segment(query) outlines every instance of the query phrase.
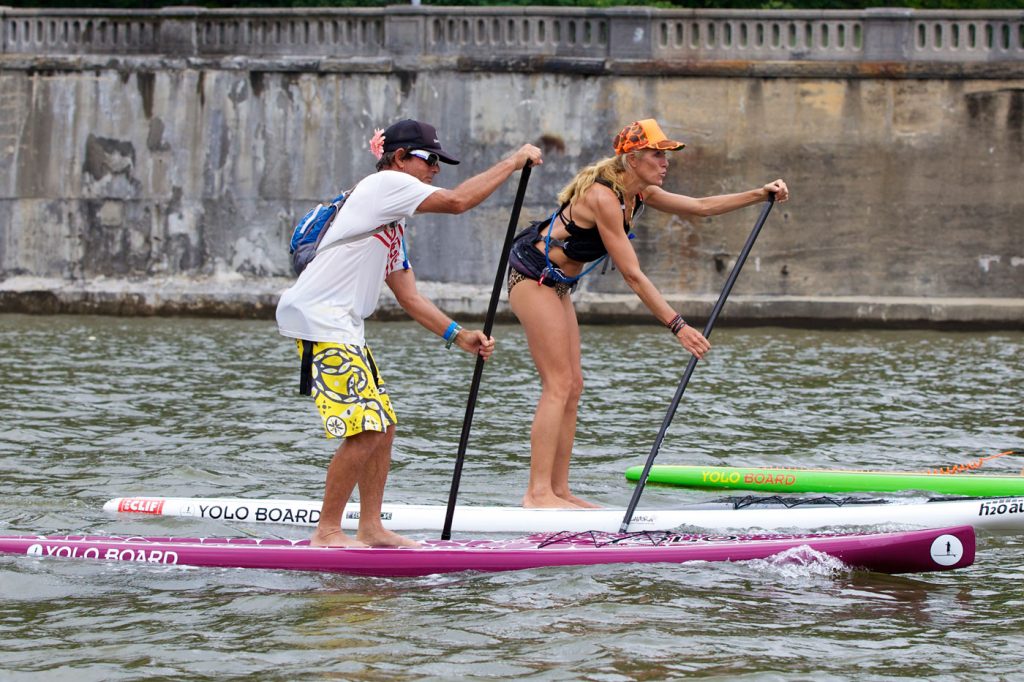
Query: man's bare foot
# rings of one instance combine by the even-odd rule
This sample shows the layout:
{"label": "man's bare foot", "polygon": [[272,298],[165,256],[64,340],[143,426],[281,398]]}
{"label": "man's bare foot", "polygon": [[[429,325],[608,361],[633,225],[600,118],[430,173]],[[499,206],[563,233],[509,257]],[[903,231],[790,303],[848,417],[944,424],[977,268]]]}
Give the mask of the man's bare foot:
{"label": "man's bare foot", "polygon": [[574,503],[553,494],[536,496],[528,494],[524,495],[522,504],[524,508],[542,508],[565,509],[575,509],[580,507]]}
{"label": "man's bare foot", "polygon": [[377,547],[421,547],[420,543],[383,528],[370,531],[365,531],[361,529],[357,532],[357,539],[366,546]]}
{"label": "man's bare foot", "polygon": [[310,539],[310,547],[339,547],[344,548],[367,547],[367,544],[360,541],[347,535],[340,529],[324,532],[323,533],[318,528]]}

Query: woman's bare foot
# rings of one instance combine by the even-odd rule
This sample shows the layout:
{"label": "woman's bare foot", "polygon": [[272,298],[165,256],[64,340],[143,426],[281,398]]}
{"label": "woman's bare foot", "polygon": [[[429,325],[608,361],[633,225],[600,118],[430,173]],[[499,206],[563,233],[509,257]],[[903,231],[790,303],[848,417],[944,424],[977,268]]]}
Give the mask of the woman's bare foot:
{"label": "woman's bare foot", "polygon": [[579,508],[579,506],[567,500],[557,496],[552,493],[547,495],[524,495],[522,505],[525,508],[542,508],[565,509],[572,509]]}
{"label": "woman's bare foot", "polygon": [[584,508],[601,508],[601,506],[591,502],[584,500],[570,493],[562,497],[562,498],[579,507]]}
{"label": "woman's bare foot", "polygon": [[344,548],[367,547],[368,545],[358,540],[347,535],[340,529],[322,532],[318,528],[310,539],[310,547],[339,547]]}
{"label": "woman's bare foot", "polygon": [[366,546],[377,547],[421,547],[420,543],[383,528],[370,531],[365,531],[361,529],[357,532],[357,539]]}

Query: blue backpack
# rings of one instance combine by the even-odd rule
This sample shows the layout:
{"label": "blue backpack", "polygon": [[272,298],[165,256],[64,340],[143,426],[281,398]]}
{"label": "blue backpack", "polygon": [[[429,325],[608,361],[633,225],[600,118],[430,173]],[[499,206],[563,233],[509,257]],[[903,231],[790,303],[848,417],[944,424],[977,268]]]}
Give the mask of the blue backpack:
{"label": "blue backpack", "polygon": [[293,272],[298,276],[313,259],[322,240],[351,190],[339,195],[329,203],[325,204],[321,203],[306,213],[294,228],[290,241],[289,252],[291,256]]}
{"label": "blue backpack", "polygon": [[[294,228],[290,242],[289,252],[291,256],[293,270],[297,276],[304,270],[317,254],[320,244],[348,196],[355,189],[352,188],[334,198],[330,203],[318,205],[307,213]],[[388,228],[397,226],[400,221],[394,221],[377,227],[369,232],[349,236],[332,242],[323,248],[324,250],[364,239]]]}

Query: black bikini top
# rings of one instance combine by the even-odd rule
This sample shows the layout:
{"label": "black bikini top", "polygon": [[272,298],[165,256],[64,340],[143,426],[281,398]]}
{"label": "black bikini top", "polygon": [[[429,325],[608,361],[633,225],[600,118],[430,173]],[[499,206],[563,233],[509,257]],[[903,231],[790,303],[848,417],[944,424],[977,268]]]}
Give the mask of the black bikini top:
{"label": "black bikini top", "polygon": [[[596,225],[585,228],[576,224],[571,217],[571,210],[568,219],[563,212],[570,206],[568,201],[557,212],[558,217],[562,220],[569,235],[564,241],[552,237],[549,244],[553,247],[561,247],[568,258],[578,262],[592,262],[608,254]],[[623,229],[627,235],[631,229],[631,223],[643,209],[643,201],[642,196],[638,195],[632,214],[628,219],[626,215],[626,207],[623,195],[616,191],[612,183],[603,178],[598,178],[594,181],[613,190],[618,198],[623,214]]]}

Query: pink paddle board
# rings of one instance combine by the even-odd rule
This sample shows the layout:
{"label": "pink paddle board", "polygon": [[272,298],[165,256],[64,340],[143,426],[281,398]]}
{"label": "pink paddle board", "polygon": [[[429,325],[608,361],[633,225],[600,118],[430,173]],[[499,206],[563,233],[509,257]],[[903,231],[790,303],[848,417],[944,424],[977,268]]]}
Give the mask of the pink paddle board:
{"label": "pink paddle board", "polygon": [[594,531],[545,534],[510,540],[426,540],[420,548],[311,548],[307,542],[277,539],[124,537],[104,536],[0,536],[0,552],[36,557],[194,566],[319,571],[376,576],[416,576],[464,571],[504,571],[547,567],[629,563],[680,563],[692,561],[739,561],[767,558],[784,552],[808,550],[831,556],[852,567],[887,573],[906,573],[950,570],[972,565],[975,554],[975,536],[972,526],[876,533],[769,535],[697,535],[660,531],[616,534]]}

